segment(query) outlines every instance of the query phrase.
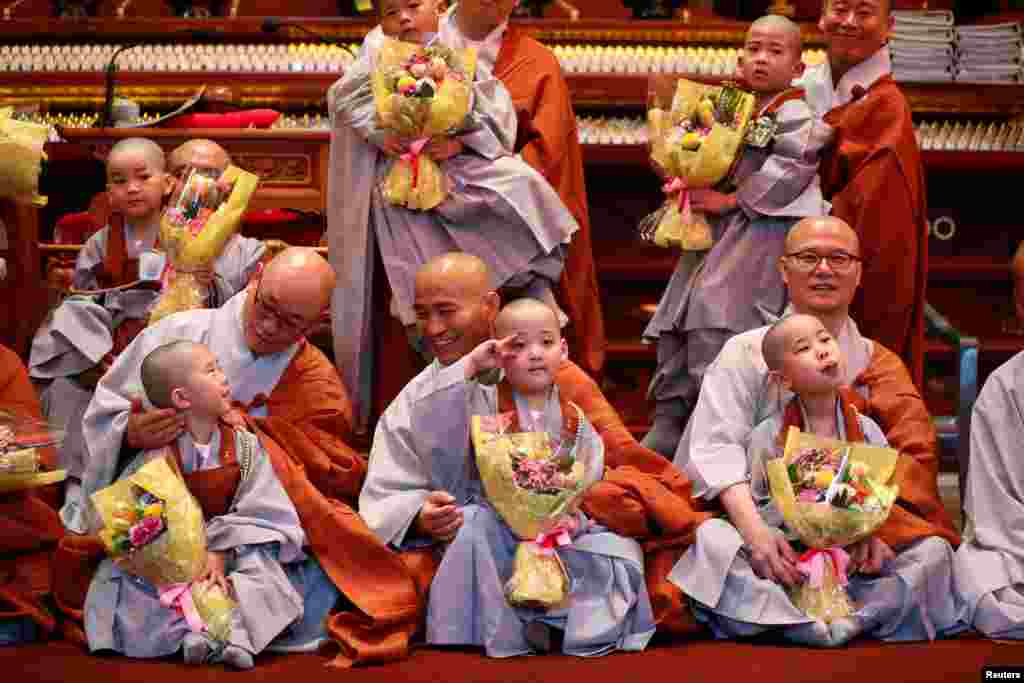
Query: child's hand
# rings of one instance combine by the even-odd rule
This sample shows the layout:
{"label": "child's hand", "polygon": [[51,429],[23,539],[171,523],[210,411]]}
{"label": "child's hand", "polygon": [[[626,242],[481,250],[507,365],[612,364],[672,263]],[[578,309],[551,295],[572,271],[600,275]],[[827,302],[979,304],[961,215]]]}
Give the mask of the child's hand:
{"label": "child's hand", "polygon": [[456,138],[439,137],[432,140],[424,149],[424,153],[436,162],[441,162],[462,153],[464,146],[462,142]]}
{"label": "child's hand", "polygon": [[879,574],[886,562],[895,559],[895,553],[885,542],[876,537],[872,536],[849,546],[848,549],[851,559],[849,571],[851,574],[856,571],[866,574]]}
{"label": "child's hand", "polygon": [[401,138],[392,133],[385,133],[379,144],[380,148],[392,156],[400,156],[406,153],[407,149]]}
{"label": "child's hand", "polygon": [[214,279],[214,271],[212,265],[206,264],[208,265],[199,266],[190,271],[197,283],[206,287],[210,287],[213,283]]}
{"label": "child's hand", "polygon": [[720,215],[733,210],[737,207],[737,202],[735,193],[725,194],[709,189],[697,189],[690,191],[689,197],[692,208],[716,215]]}
{"label": "child's hand", "polygon": [[207,566],[207,572],[199,579],[207,584],[219,586],[226,595],[231,595],[229,579],[225,576],[226,566],[226,553],[222,552],[208,551]]}
{"label": "child's hand", "polygon": [[470,352],[466,365],[466,379],[471,379],[483,371],[502,367],[506,355],[510,353],[510,347],[517,335],[512,335],[500,340],[490,339],[483,342]]}

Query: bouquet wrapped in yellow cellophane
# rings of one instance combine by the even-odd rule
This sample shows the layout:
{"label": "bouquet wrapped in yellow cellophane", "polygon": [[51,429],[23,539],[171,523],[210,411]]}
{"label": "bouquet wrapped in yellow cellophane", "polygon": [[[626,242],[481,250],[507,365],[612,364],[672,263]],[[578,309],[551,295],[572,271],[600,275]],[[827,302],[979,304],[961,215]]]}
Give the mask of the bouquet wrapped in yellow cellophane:
{"label": "bouquet wrapped in yellow cellophane", "polygon": [[42,161],[45,157],[44,146],[49,136],[49,129],[46,125],[14,120],[12,107],[0,108],[0,197],[11,199],[23,203],[30,203],[36,206],[46,206],[47,198],[38,194]]}
{"label": "bouquet wrapped in yellow cellophane", "polygon": [[132,474],[95,493],[91,497],[104,526],[99,534],[109,554],[123,571],[147,580],[157,588],[162,603],[181,610],[193,630],[204,630],[215,640],[226,641],[230,635],[232,612],[235,602],[217,586],[196,583],[207,570],[207,544],[205,520],[201,506],[188,489],[176,468],[171,465],[167,456],[151,460]]}
{"label": "bouquet wrapped in yellow cellophane", "polygon": [[545,432],[506,432],[503,416],[472,416],[472,439],[476,462],[488,500],[512,531],[523,541],[517,546],[513,574],[505,584],[505,593],[510,603],[519,606],[549,609],[562,604],[567,596],[569,583],[568,576],[555,550],[557,546],[569,544],[575,518],[573,513],[580,497],[603,475],[603,450],[593,448],[588,440],[579,438],[580,429],[585,419],[579,407],[574,405],[578,420],[575,433],[552,436]]}
{"label": "bouquet wrapped in yellow cellophane", "polygon": [[842,548],[870,536],[887,518],[898,493],[898,487],[892,480],[899,454],[895,449],[819,437],[792,427],[788,431],[783,456],[767,459],[765,467],[772,499],[790,530],[810,549],[801,556],[798,568],[809,579],[790,592],[795,605],[813,617],[828,622],[851,614],[855,610],[845,589],[848,557]]}
{"label": "bouquet wrapped in yellow cellophane", "polygon": [[712,244],[711,230],[703,213],[689,208],[688,190],[710,188],[726,177],[738,155],[755,103],[754,95],[729,84],[708,85],[684,79],[653,75],[649,82],[648,124],[650,145],[650,158],[667,178],[663,190],[670,197],[659,209],[641,221],[640,231],[644,239],[662,247],[696,251],[708,249]]}
{"label": "bouquet wrapped in yellow cellophane", "polygon": [[[160,225],[160,245],[167,255],[170,265],[161,295],[150,314],[150,325],[173,313],[204,307],[209,294],[207,287],[196,279],[192,272],[200,268],[211,268],[229,239],[237,232],[250,199],[258,184],[258,176],[231,165],[217,179],[198,169],[188,169],[181,192],[164,212]],[[231,186],[230,194],[224,199],[220,188]]]}
{"label": "bouquet wrapped in yellow cellophane", "polygon": [[472,88],[476,67],[476,53],[474,49],[454,50],[441,45],[424,46],[385,38],[378,53],[372,83],[378,126],[408,141],[408,152],[393,161],[382,186],[384,198],[392,204],[415,210],[429,210],[441,203],[448,196],[448,181],[440,167],[421,152],[432,138],[450,136],[462,129],[472,106]]}

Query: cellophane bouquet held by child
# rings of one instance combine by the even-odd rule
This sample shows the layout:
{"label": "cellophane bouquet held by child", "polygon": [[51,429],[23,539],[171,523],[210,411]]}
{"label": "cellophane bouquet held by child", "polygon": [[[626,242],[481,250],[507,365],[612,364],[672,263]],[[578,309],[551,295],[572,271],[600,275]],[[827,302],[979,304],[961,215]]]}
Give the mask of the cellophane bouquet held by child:
{"label": "cellophane bouquet held by child", "polygon": [[47,201],[46,197],[39,195],[39,179],[42,168],[42,161],[45,157],[44,146],[49,137],[49,126],[18,120],[13,117],[13,107],[0,108],[0,197],[6,198],[40,207],[46,205]]}
{"label": "cellophane bouquet held by child", "polygon": [[258,183],[258,178],[253,174],[230,165],[222,174],[192,167],[186,169],[181,193],[174,197],[161,218],[160,233],[160,244],[168,256],[169,266],[165,272],[163,292],[150,314],[150,324],[172,313],[203,307],[209,295],[208,287],[198,281],[193,273],[200,269],[209,270],[228,241],[239,229],[242,216]]}
{"label": "cellophane bouquet held by child", "polygon": [[649,82],[649,102],[648,113],[650,158],[666,179],[663,190],[669,197],[663,206],[642,220],[640,228],[641,235],[647,240],[663,247],[697,251],[710,248],[713,241],[710,227],[702,212],[691,210],[688,199],[688,190],[710,188],[726,178],[736,159],[754,108],[755,96],[732,85],[708,85],[688,80],[662,76],[652,76]]}
{"label": "cellophane bouquet held by child", "polygon": [[792,427],[787,434],[785,448],[781,457],[770,457],[765,464],[771,495],[788,528],[809,548],[801,557],[798,568],[808,580],[791,591],[793,602],[810,616],[828,622],[851,614],[855,611],[846,590],[848,557],[844,547],[868,537],[887,519],[899,488],[891,482],[899,454],[895,449],[818,437]]}
{"label": "cellophane bouquet held by child", "polygon": [[454,50],[442,45],[425,46],[386,38],[379,49],[372,85],[379,126],[408,141],[408,152],[394,160],[383,183],[382,192],[388,202],[414,210],[429,210],[441,203],[448,196],[448,181],[440,167],[431,159],[421,153],[432,138],[451,136],[461,131],[472,108],[472,85],[475,74],[476,50]]}
{"label": "cellophane bouquet held by child", "polygon": [[511,420],[501,414],[489,416],[472,416],[472,438],[476,461],[488,500],[522,542],[517,546],[513,574],[506,583],[505,592],[510,603],[519,606],[548,609],[562,604],[568,594],[569,578],[555,550],[560,545],[568,544],[576,522],[575,509],[583,493],[603,475],[603,454],[588,447],[579,437],[579,426],[585,418],[578,406],[572,405],[578,414],[568,423],[578,426],[554,437],[546,432],[506,432]]}
{"label": "cellophane bouquet held by child", "polygon": [[206,526],[202,509],[177,471],[166,458],[157,458],[145,464],[133,474],[94,494],[92,498],[103,524],[99,534],[109,554],[123,571],[147,580],[157,588],[163,605],[181,610],[193,631],[205,630],[211,638],[223,642],[230,636],[233,600],[216,585],[196,582],[206,572],[207,554]]}

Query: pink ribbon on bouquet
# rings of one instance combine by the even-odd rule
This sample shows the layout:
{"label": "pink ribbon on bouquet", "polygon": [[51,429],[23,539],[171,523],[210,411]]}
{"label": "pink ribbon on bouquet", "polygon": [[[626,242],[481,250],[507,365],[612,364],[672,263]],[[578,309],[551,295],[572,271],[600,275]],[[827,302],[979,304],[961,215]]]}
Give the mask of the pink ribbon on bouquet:
{"label": "pink ribbon on bouquet", "polygon": [[570,533],[576,530],[577,526],[574,519],[570,518],[567,522],[563,522],[556,525],[549,530],[538,534],[534,542],[540,547],[541,554],[548,555],[552,555],[558,547],[570,545],[572,541]]}
{"label": "pink ribbon on bouquet", "polygon": [[662,190],[667,196],[679,191],[679,211],[684,223],[689,223],[692,218],[690,202],[689,189],[684,179],[680,177],[673,177],[670,181],[664,184]]}
{"label": "pink ribbon on bouquet", "polygon": [[808,578],[809,585],[813,588],[821,588],[823,581],[826,561],[831,561],[840,585],[844,586],[848,585],[847,570],[850,560],[848,552],[837,546],[826,549],[811,549],[800,556],[796,569]]}
{"label": "pink ribbon on bouquet", "polygon": [[427,137],[418,139],[411,143],[407,152],[401,155],[401,159],[409,163],[412,167],[413,171],[412,188],[416,188],[418,184],[419,168],[419,159],[423,149],[431,141]]}
{"label": "pink ribbon on bouquet", "polygon": [[175,609],[185,617],[190,629],[194,632],[201,632],[205,630],[205,623],[195,607],[191,592],[192,582],[180,583],[167,584],[159,588],[159,600],[162,606]]}

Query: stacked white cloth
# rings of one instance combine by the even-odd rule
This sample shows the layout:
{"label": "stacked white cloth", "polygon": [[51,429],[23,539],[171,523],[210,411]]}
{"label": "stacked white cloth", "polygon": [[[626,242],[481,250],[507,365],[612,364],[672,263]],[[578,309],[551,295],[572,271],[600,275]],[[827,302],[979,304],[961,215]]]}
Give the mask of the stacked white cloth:
{"label": "stacked white cloth", "polygon": [[954,18],[952,11],[894,11],[895,24],[890,36],[889,46],[894,78],[898,81],[931,82],[949,82],[954,80],[956,72],[956,60]]}
{"label": "stacked white cloth", "polygon": [[1023,42],[1020,22],[986,25],[960,26],[956,27],[957,43],[958,81],[967,81],[991,83],[1015,83],[1020,81],[1022,77],[1021,63]]}

